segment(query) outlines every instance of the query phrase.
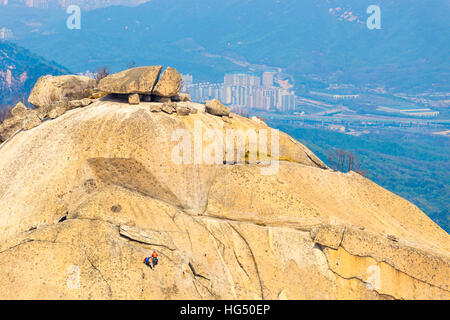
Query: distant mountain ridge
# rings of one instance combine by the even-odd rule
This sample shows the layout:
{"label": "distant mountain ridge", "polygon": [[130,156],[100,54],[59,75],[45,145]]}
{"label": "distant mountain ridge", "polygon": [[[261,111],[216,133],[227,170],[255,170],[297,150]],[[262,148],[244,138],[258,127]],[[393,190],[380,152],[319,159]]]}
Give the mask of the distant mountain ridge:
{"label": "distant mountain ridge", "polygon": [[48,61],[17,45],[7,41],[0,41],[0,108],[3,106],[13,104],[20,100],[31,91],[32,87],[40,76],[48,74],[56,75],[67,74],[69,70],[52,61]]}
{"label": "distant mountain ridge", "polygon": [[141,4],[150,0],[0,0],[0,6],[23,6],[35,8],[65,8],[71,5],[77,5],[84,9],[93,9],[102,8],[115,5],[123,5],[132,6]]}
{"label": "distant mountain ridge", "polygon": [[[165,1],[154,0],[135,7],[111,7],[83,12],[81,30],[70,30],[65,27],[68,16],[64,10],[36,9],[20,14],[11,7],[9,12],[0,13],[1,21],[6,21],[5,26],[13,31],[19,43],[47,58],[51,58],[77,72],[83,72],[108,63],[113,71],[119,71],[132,61],[140,65],[150,65],[158,62],[182,68],[184,73],[193,73],[198,80],[213,81],[221,79],[226,71],[251,71],[252,66],[270,66],[282,68],[296,79],[296,88],[325,88],[331,83],[349,83],[361,87],[384,87],[388,90],[405,91],[449,90],[450,66],[448,60],[450,41],[449,2],[444,0],[416,1],[412,4],[406,0],[384,0],[379,3],[381,14],[381,30],[370,30],[365,26],[369,15],[366,11],[373,1],[365,0],[278,1],[270,0],[229,1],[207,0],[186,1],[182,0]],[[33,21],[33,25],[27,26],[25,21],[19,23],[7,17],[26,15]]]}

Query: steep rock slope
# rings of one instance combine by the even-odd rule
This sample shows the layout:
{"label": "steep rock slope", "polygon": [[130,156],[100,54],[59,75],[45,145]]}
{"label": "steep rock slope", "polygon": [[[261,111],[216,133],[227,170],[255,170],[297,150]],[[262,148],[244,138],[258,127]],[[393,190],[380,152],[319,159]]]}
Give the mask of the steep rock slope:
{"label": "steep rock slope", "polygon": [[[217,135],[228,129],[269,129],[265,124],[235,115],[228,120],[205,113],[203,105],[187,102],[177,102],[199,112],[185,116],[150,111],[156,103],[141,102],[138,106],[103,98],[87,107],[71,110],[55,120],[46,121],[32,130],[20,132],[0,146],[0,272],[5,276],[0,279],[0,298],[81,299],[184,299],[345,299],[391,299],[449,299],[450,237],[415,206],[355,173],[342,174],[331,171],[308,149],[285,134],[280,134],[279,168],[273,175],[264,175],[261,170],[266,164],[175,164],[173,153],[178,143],[173,137],[175,129],[184,129],[194,137],[197,124],[215,130]],[[141,262],[153,250],[160,252],[160,263],[153,272]],[[200,144],[206,149],[212,137],[204,137]]]}

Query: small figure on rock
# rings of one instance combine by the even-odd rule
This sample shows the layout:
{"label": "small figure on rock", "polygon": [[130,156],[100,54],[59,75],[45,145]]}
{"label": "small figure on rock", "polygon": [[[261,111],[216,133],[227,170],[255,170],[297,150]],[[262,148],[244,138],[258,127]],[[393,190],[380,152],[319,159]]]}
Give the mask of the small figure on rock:
{"label": "small figure on rock", "polygon": [[158,254],[155,252],[157,251],[153,251],[152,255],[148,257],[145,258],[144,261],[145,264],[152,269],[158,264]]}

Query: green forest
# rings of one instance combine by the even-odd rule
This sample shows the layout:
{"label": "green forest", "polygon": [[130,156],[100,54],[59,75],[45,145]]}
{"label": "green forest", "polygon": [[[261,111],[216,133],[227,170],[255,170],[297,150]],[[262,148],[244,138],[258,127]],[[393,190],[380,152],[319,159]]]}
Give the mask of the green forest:
{"label": "green forest", "polygon": [[352,153],[361,160],[361,169],[368,172],[367,177],[381,186],[415,204],[432,219],[446,231],[450,233],[450,220],[448,216],[450,205],[450,141],[448,137],[438,136],[385,129],[379,134],[374,134],[359,136],[355,136],[323,129],[297,127],[284,124],[274,121],[268,121],[268,124],[289,134],[307,146],[329,166],[328,151],[341,148]]}

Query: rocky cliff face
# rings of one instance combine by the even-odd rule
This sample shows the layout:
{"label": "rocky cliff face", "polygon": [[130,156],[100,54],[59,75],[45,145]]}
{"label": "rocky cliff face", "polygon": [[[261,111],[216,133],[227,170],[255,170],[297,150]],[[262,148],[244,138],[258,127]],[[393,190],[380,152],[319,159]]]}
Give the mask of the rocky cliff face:
{"label": "rocky cliff face", "polygon": [[[0,274],[0,299],[345,299],[450,299],[450,237],[415,206],[355,173],[345,174],[331,171],[305,146],[283,133],[279,134],[279,156],[268,155],[277,165],[276,171],[266,175],[262,169],[268,165],[259,161],[248,163],[251,142],[245,145],[246,159],[242,164],[227,160],[211,163],[177,162],[175,150],[180,150],[179,132],[189,136],[212,129],[215,136],[202,135],[200,143],[205,155],[212,141],[228,130],[271,130],[263,122],[234,115],[222,117],[207,113],[204,105],[186,101],[169,103],[173,110],[187,109],[191,112],[163,112],[168,103],[146,101],[132,106],[126,100],[104,97],[83,108],[72,109],[53,120],[48,119],[30,130],[19,132],[0,145]],[[142,260],[154,250],[160,254],[160,263],[153,271]],[[195,142],[187,148],[194,153]]]}

